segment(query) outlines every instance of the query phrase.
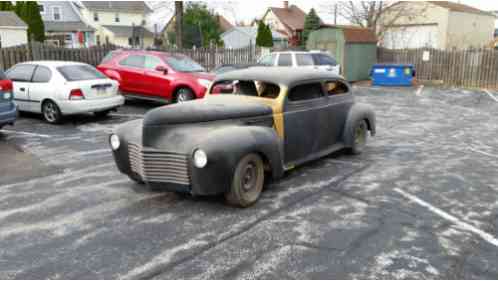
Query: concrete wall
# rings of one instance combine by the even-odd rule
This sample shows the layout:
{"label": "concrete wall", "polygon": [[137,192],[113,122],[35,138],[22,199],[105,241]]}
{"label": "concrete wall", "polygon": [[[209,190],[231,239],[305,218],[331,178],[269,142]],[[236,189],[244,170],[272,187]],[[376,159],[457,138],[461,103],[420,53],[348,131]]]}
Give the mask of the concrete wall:
{"label": "concrete wall", "polygon": [[489,44],[493,39],[495,20],[493,16],[455,12],[450,12],[449,23],[447,37],[447,48],[449,49],[453,48],[462,49],[471,48],[469,47],[478,48],[489,45]]}
{"label": "concrete wall", "polygon": [[2,48],[6,47],[10,47],[25,44],[27,44],[28,40],[27,35],[27,29],[9,28],[0,27],[0,36],[1,44]]}

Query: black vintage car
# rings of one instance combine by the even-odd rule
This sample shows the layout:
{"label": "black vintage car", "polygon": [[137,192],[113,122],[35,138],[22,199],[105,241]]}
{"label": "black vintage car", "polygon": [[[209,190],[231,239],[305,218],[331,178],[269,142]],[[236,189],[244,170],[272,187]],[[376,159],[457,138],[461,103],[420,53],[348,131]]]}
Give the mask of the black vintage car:
{"label": "black vintage car", "polygon": [[263,188],[265,175],[277,179],[283,176],[284,172],[308,161],[316,159],[341,149],[345,149],[354,154],[361,153],[366,144],[368,133],[375,135],[375,114],[369,106],[355,103],[350,86],[344,79],[329,72],[298,69],[253,67],[249,69],[232,71],[217,77],[210,87],[205,99],[161,107],[148,112],[143,119],[125,123],[110,136],[110,142],[118,168],[136,182],[148,184],[151,188],[189,193],[193,195],[209,195],[224,194],[229,203],[245,207],[257,201]]}

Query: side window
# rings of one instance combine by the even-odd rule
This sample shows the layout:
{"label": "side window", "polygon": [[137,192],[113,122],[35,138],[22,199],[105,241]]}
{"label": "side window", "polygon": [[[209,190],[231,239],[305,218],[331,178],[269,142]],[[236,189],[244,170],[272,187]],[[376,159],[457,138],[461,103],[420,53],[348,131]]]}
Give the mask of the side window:
{"label": "side window", "polygon": [[296,102],[316,99],[322,97],[323,97],[323,91],[321,83],[316,82],[314,83],[309,83],[300,85],[293,87],[289,93],[288,97],[289,101],[294,102]]}
{"label": "side window", "polygon": [[162,65],[163,65],[163,62],[158,57],[152,56],[145,56],[145,67],[146,69],[155,70],[157,66]]}
{"label": "side window", "polygon": [[280,54],[278,61],[278,66],[292,66],[292,58],[291,54]]}
{"label": "side window", "polygon": [[327,95],[332,96],[336,95],[345,94],[349,92],[349,87],[344,83],[340,81],[329,81],[325,82],[325,90],[327,94]]}
{"label": "side window", "polygon": [[17,65],[19,66],[15,66],[12,68],[7,72],[7,76],[10,80],[18,82],[30,82],[33,75],[33,74],[35,67],[34,65]]}
{"label": "side window", "polygon": [[318,65],[326,65],[335,66],[337,65],[337,61],[333,58],[327,55],[321,54],[316,54],[312,56],[314,56],[315,64]]}
{"label": "side window", "polygon": [[142,55],[131,55],[125,58],[126,59],[121,60],[119,64],[123,66],[127,66],[137,68],[144,68],[145,61],[145,57]]}
{"label": "side window", "polygon": [[296,54],[296,61],[298,66],[313,66],[314,64],[314,62],[312,56],[309,54]]}
{"label": "side window", "polygon": [[52,74],[50,69],[44,66],[38,66],[35,71],[33,77],[32,82],[37,83],[47,83],[50,81]]}
{"label": "side window", "polygon": [[270,54],[272,55],[267,55],[260,59],[259,64],[261,64],[267,66],[273,66],[275,61],[276,55],[277,54]]}

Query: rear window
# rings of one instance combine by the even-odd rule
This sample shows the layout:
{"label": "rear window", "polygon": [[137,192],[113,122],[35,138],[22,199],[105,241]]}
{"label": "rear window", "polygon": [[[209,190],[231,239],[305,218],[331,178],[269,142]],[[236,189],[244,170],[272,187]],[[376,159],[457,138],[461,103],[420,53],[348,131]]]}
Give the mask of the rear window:
{"label": "rear window", "polygon": [[58,67],[57,69],[63,76],[67,81],[82,81],[87,80],[104,79],[107,77],[93,67],[88,65],[69,65],[67,66]]}
{"label": "rear window", "polygon": [[309,54],[296,54],[296,61],[298,66],[310,66],[314,65],[314,62],[312,56]]}
{"label": "rear window", "polygon": [[221,81],[213,85],[211,89],[211,94],[228,94],[249,96],[258,97],[262,98],[275,99],[279,96],[280,92],[280,88],[278,85],[271,83],[262,81],[244,80],[236,80],[232,81],[228,80],[226,81]]}
{"label": "rear window", "polygon": [[0,71],[0,80],[6,80],[7,78],[5,74],[1,69]]}

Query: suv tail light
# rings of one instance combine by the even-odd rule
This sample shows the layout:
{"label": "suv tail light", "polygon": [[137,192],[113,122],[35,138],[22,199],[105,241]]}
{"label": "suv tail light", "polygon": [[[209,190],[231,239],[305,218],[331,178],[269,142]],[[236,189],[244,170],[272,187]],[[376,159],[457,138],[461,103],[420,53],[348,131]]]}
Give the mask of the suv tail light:
{"label": "suv tail light", "polygon": [[69,96],[69,100],[82,100],[86,98],[81,90],[82,89],[72,89]]}

